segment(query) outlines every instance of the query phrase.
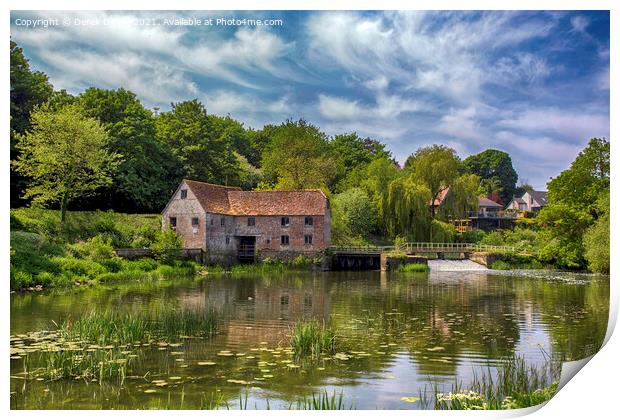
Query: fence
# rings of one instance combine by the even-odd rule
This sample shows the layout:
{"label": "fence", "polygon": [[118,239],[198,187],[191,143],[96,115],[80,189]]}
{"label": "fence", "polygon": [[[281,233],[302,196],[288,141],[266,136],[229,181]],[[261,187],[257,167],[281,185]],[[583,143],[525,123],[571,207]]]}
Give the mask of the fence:
{"label": "fence", "polygon": [[442,243],[420,242],[414,243],[406,243],[399,246],[360,246],[330,247],[330,251],[336,253],[363,254],[390,252],[403,252],[407,254],[443,252],[447,253],[476,252],[491,252],[495,253],[516,252],[518,248],[511,246],[503,246],[489,245],[470,243]]}

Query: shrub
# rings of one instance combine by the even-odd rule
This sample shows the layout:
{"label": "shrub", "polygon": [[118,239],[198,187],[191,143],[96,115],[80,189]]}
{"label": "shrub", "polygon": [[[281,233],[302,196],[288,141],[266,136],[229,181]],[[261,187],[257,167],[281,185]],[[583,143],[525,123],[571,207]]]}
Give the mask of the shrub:
{"label": "shrub", "polygon": [[428,265],[424,264],[416,263],[410,263],[406,264],[402,264],[398,266],[397,271],[402,272],[424,272],[429,270]]}
{"label": "shrub", "polygon": [[495,231],[488,233],[480,242],[481,244],[488,245],[495,245],[500,246],[505,244],[503,236],[501,232],[499,231]]}
{"label": "shrub", "polygon": [[485,238],[486,234],[485,230],[477,229],[471,229],[473,230],[466,231],[458,235],[457,241],[463,243],[480,243]]}

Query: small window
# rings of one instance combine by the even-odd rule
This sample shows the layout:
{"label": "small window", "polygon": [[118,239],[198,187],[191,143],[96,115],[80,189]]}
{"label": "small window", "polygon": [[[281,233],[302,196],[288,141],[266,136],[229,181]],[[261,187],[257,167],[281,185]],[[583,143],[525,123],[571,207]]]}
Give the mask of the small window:
{"label": "small window", "polygon": [[286,217],[281,217],[281,226],[283,227],[287,227],[291,224],[290,223],[289,217],[284,216]]}
{"label": "small window", "polygon": [[306,216],[305,219],[305,226],[313,226],[313,217],[309,216]]}
{"label": "small window", "polygon": [[282,295],[281,297],[280,304],[284,306],[289,304],[289,296],[287,295]]}
{"label": "small window", "polygon": [[230,243],[230,237],[228,236],[226,236],[225,241],[226,245],[229,245]]}
{"label": "small window", "polygon": [[210,221],[210,225],[213,226],[214,225],[214,221],[212,217],[211,217]]}
{"label": "small window", "polygon": [[186,199],[187,197],[187,189],[182,189],[181,192],[181,199]]}
{"label": "small window", "polygon": [[289,236],[287,235],[282,235],[281,238],[281,245],[289,245]]}
{"label": "small window", "polygon": [[169,223],[171,228],[175,229],[177,225],[177,218],[175,217],[170,217],[169,219]]}
{"label": "small window", "polygon": [[223,216],[220,220],[220,222],[221,226],[225,226],[225,219]]}
{"label": "small window", "polygon": [[311,245],[312,243],[312,235],[304,235],[304,243],[307,245]]}
{"label": "small window", "polygon": [[248,217],[247,221],[247,225],[250,226],[255,226],[256,222],[256,221],[255,217]]}
{"label": "small window", "polygon": [[270,244],[270,239],[266,239],[265,242],[266,244]]}
{"label": "small window", "polygon": [[192,226],[195,227],[199,226],[199,218],[195,217],[194,216],[191,220]]}

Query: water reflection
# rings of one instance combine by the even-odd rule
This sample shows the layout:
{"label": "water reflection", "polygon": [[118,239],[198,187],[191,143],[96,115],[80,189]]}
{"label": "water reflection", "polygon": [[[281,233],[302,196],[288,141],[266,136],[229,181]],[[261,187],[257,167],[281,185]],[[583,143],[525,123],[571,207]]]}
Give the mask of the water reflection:
{"label": "water reflection", "polygon": [[[145,408],[160,406],[170,393],[172,402],[182,394],[187,408],[199,408],[207,396],[218,392],[234,400],[246,387],[229,380],[248,382],[250,405],[261,406],[268,397],[273,407],[284,406],[313,390],[338,389],[358,408],[417,408],[400,401],[403,395],[415,395],[428,383],[453,384],[455,379],[467,384],[474,369],[495,365],[500,358],[522,353],[531,363],[550,357],[572,360],[592,355],[600,346],[606,332],[609,298],[609,278],[574,274],[542,273],[501,273],[489,272],[382,273],[378,272],[309,273],[268,276],[221,276],[198,279],[114,285],[65,293],[15,294],[11,300],[11,333],[16,334],[52,328],[53,324],[95,308],[119,311],[152,311],[164,305],[214,308],[222,318],[221,333],[209,340],[185,340],[180,357],[169,350],[143,349],[132,374],[183,378],[155,395],[143,393],[151,384],[144,380],[129,380],[121,387],[110,384],[102,386],[70,381],[47,383],[11,379],[11,403],[14,408]],[[291,324],[297,320],[314,318],[333,325],[346,345],[347,359],[336,358],[290,368],[284,351]],[[20,361],[11,360],[11,371],[18,372],[21,368]],[[217,356],[222,349],[236,353],[234,357]],[[217,361],[214,366],[199,365],[204,359]]]}

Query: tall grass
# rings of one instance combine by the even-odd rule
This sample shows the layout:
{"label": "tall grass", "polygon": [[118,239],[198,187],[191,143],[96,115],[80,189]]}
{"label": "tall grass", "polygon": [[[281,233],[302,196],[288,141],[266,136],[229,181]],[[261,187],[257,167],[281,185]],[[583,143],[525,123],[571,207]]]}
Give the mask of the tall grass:
{"label": "tall grass", "polygon": [[199,336],[204,337],[209,336],[215,333],[217,329],[217,317],[215,312],[211,309],[195,310],[182,309],[177,311],[164,311],[158,315],[157,322],[159,331],[163,336],[168,338],[177,337]]}
{"label": "tall grass", "polygon": [[447,394],[436,391],[435,408],[452,410],[475,409],[511,409],[528,407],[542,403],[552,398],[557,389],[561,366],[559,362],[547,360],[540,366],[528,365],[523,357],[517,356],[502,361],[494,374],[491,367],[479,374],[474,371],[474,378],[468,389],[464,389],[460,384],[454,384],[451,391]]}
{"label": "tall grass", "polygon": [[75,320],[67,320],[59,328],[60,337],[65,340],[92,343],[103,345],[114,344],[128,344],[147,341],[151,339],[173,339],[182,337],[195,336],[205,337],[214,334],[217,329],[217,314],[209,308],[192,310],[186,309],[165,308],[154,314],[140,314],[132,313],[120,314],[109,311],[92,311]]}
{"label": "tall grass", "polygon": [[75,320],[67,320],[59,328],[60,337],[68,341],[79,341],[104,345],[121,343],[125,344],[137,342],[150,338],[150,334],[153,329],[151,323],[146,319],[135,314],[119,314],[108,311],[102,312],[92,311]]}
{"label": "tall grass", "polygon": [[321,355],[335,353],[337,350],[337,337],[334,330],[315,320],[309,321],[301,321],[295,324],[291,332],[290,343],[295,355],[299,357],[307,357],[315,359],[320,357]]}
{"label": "tall grass", "polygon": [[314,391],[309,397],[305,397],[301,400],[297,401],[293,407],[293,403],[288,409],[305,410],[340,410],[353,409],[353,406],[345,407],[342,393],[336,395],[335,391],[329,396],[326,390],[322,393],[314,394]]}

